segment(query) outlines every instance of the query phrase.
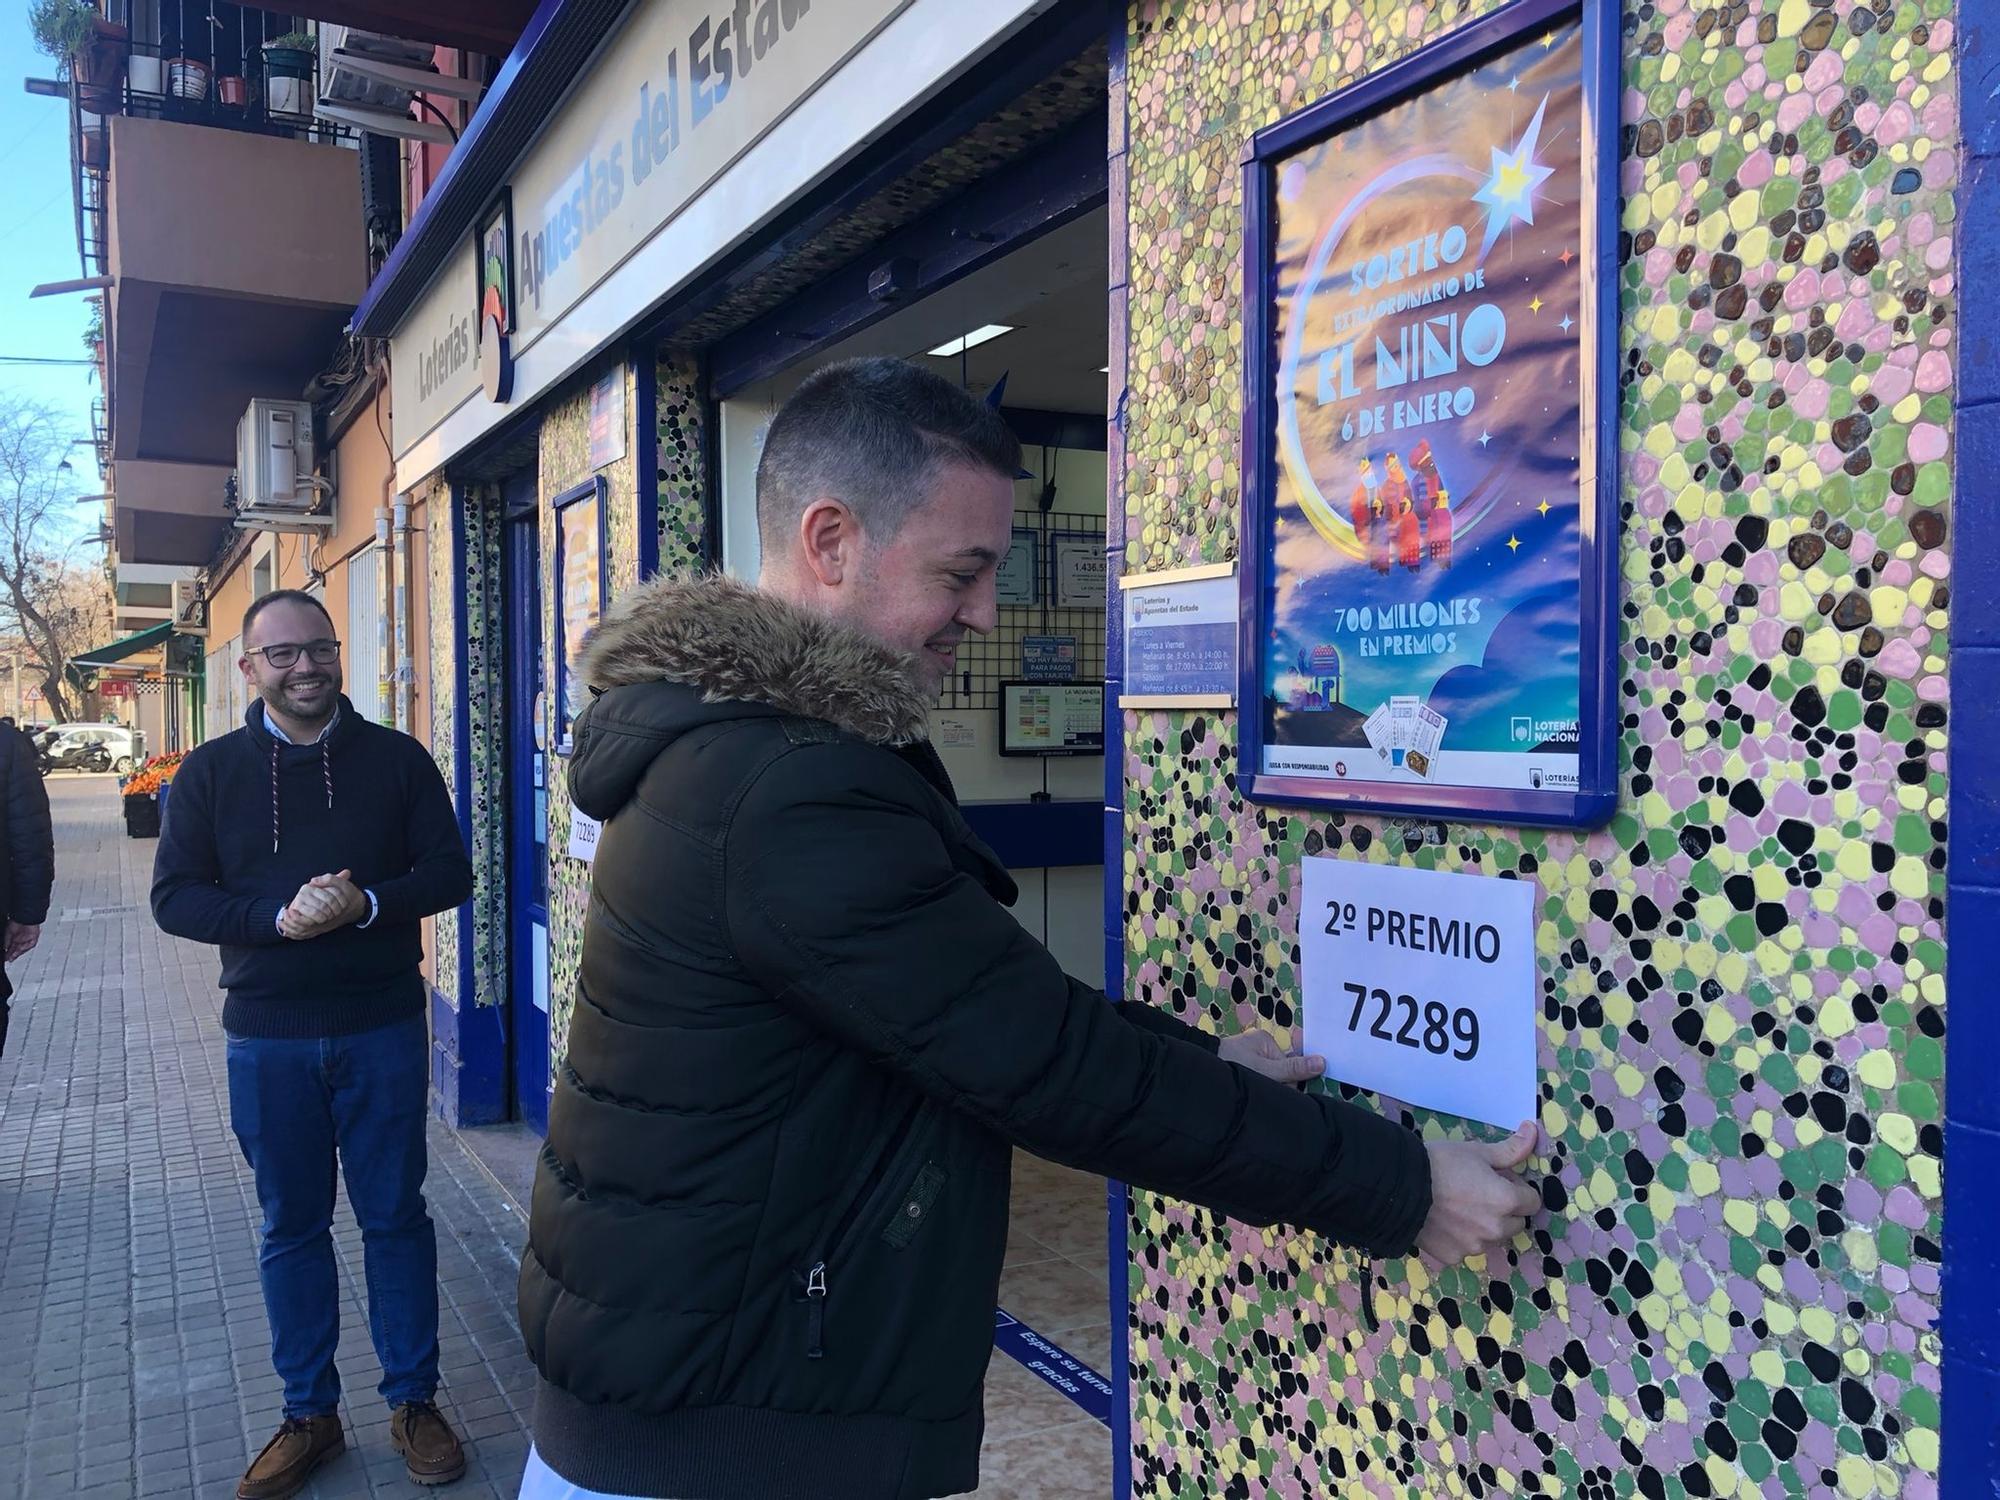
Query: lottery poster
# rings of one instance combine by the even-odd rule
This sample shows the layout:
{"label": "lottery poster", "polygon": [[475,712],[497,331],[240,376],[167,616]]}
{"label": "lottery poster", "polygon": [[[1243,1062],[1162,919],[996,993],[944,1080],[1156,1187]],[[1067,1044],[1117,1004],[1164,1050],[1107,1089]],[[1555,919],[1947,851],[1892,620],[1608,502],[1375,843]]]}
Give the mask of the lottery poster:
{"label": "lottery poster", "polygon": [[1597,506],[1595,209],[1583,22],[1577,18],[1535,32],[1461,71],[1269,162],[1266,459],[1251,533],[1262,544],[1256,682],[1255,770],[1291,781],[1388,787],[1578,792],[1584,751],[1587,559]]}
{"label": "lottery poster", "polygon": [[599,490],[594,486],[583,491],[583,497],[557,511],[560,553],[560,613],[561,645],[558,750],[566,755],[571,747],[573,721],[586,699],[577,668],[586,638],[602,618],[605,591],[603,509]]}

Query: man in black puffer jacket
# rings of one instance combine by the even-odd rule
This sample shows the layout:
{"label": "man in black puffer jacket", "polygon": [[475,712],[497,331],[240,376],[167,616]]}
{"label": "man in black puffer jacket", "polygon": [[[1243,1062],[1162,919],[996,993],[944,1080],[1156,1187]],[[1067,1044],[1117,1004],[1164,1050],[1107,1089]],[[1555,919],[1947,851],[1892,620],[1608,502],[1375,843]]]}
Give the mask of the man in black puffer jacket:
{"label": "man in black puffer jacket", "polygon": [[1071,978],[1007,913],[1014,883],[965,823],[926,730],[928,709],[965,633],[996,625],[994,571],[1009,545],[1018,446],[996,413],[928,372],[882,359],[834,366],[809,379],[771,425],[757,474],[763,587],[713,580],[648,584],[623,600],[591,643],[582,669],[597,697],[579,721],[569,786],[580,810],[603,819],[574,1013],[537,1177],[520,1283],[520,1324],[542,1379],[526,1493],[568,1493],[553,1477],[601,1494],[700,1500],[917,1500],[974,1489],[1014,1147],[1200,1203],[1254,1225],[1286,1221],[1383,1255],[1463,1257],[1503,1244],[1540,1200],[1512,1171],[1532,1149],[1532,1128],[1502,1147],[1424,1143],[1367,1110],[1258,1076],[1302,1077],[1273,1047],[1232,1041],[1233,1066],[1209,1038],[1144,1005],[1114,1003]]}
{"label": "man in black puffer jacket", "polygon": [[[4,818],[4,838],[0,838],[0,917],[4,917],[4,938],[0,940],[0,960],[11,964],[35,948],[49,907],[54,873],[52,830],[47,790],[37,766],[33,746],[10,720],[0,725],[0,813]],[[0,1054],[5,1051],[12,983],[0,967]]]}

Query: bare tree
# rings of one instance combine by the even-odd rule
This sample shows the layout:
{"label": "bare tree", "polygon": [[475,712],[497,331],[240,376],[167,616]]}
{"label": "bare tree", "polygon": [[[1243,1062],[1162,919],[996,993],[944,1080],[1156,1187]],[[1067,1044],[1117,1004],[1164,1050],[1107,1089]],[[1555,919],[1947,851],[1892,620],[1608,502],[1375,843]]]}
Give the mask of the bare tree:
{"label": "bare tree", "polygon": [[83,694],[67,670],[70,659],[104,642],[114,619],[112,592],[92,536],[76,537],[71,525],[73,499],[61,466],[70,446],[65,418],[53,408],[14,395],[0,395],[0,627],[10,627],[26,641],[31,668],[40,679],[43,697],[57,723],[80,717]]}

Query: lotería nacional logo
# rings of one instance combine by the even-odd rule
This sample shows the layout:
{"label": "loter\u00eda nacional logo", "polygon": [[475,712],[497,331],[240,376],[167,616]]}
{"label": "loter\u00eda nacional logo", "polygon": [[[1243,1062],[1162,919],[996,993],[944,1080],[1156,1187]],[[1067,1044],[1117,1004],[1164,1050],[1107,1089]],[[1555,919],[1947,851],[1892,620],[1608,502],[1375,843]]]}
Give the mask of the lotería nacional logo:
{"label": "loter\u00eda nacional logo", "polygon": [[489,400],[503,404],[510,399],[514,368],[511,350],[511,336],[514,325],[514,290],[511,206],[505,195],[481,222],[478,234],[478,351],[481,386]]}
{"label": "loter\u00eda nacional logo", "polygon": [[1575,745],[1580,742],[1579,723],[1574,719],[1540,719],[1529,716],[1512,716],[1510,735],[1511,743],[1518,747],[1531,747],[1544,744],[1559,746]]}

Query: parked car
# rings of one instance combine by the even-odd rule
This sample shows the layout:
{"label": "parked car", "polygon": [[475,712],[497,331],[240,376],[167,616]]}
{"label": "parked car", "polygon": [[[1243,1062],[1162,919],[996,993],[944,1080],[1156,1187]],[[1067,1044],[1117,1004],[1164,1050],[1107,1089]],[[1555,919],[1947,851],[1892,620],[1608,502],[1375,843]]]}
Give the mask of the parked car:
{"label": "parked car", "polygon": [[59,725],[44,732],[38,744],[38,752],[44,774],[59,769],[129,773],[143,758],[143,738],[138,732],[125,726],[110,724],[73,724]]}

